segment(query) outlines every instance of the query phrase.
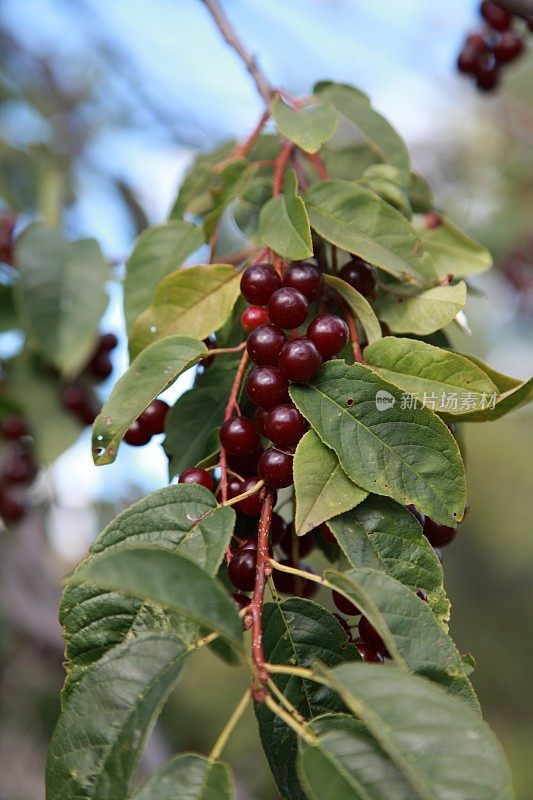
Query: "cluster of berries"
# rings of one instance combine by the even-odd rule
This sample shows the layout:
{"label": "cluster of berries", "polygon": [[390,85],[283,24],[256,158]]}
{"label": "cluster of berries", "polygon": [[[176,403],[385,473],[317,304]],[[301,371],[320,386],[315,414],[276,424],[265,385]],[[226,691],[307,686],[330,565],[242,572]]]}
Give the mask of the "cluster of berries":
{"label": "cluster of berries", "polygon": [[164,401],[160,399],[154,399],[133,423],[129,427],[124,437],[124,441],[133,446],[142,446],[146,444],[151,440],[152,436],[160,434],[164,432],[165,421],[169,408],[168,404]]}
{"label": "cluster of berries", "polygon": [[[480,7],[480,12],[486,23],[485,29],[468,36],[459,55],[457,64],[460,72],[474,78],[477,86],[481,91],[490,92],[498,86],[500,79],[501,67],[515,61],[524,51],[525,45],[522,33],[512,28],[513,20],[513,14],[499,5],[493,0],[483,0]],[[527,20],[528,27],[533,31],[533,17]]]}
{"label": "cluster of berries", "polygon": [[94,352],[83,371],[72,384],[63,387],[61,391],[61,400],[63,407],[73,414],[85,425],[92,425],[100,409],[99,405],[92,389],[92,384],[105,380],[111,375],[112,369],[110,354],[118,343],[117,337],[112,333],[107,333],[100,336]]}
{"label": "cluster of berries", "polygon": [[17,415],[8,415],[1,420],[0,431],[2,438],[2,449],[0,453],[0,516],[6,525],[20,521],[25,513],[24,491],[33,482],[38,469],[32,454],[32,442],[25,419]]}

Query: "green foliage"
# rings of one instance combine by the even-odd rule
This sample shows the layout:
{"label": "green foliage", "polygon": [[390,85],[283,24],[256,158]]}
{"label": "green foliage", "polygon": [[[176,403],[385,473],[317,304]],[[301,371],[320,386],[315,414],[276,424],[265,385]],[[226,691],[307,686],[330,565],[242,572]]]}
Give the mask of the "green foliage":
{"label": "green foliage", "polygon": [[439,286],[419,292],[408,291],[405,287],[397,287],[391,284],[386,286],[387,293],[376,303],[376,310],[382,320],[386,322],[393,333],[410,333],[420,335],[427,335],[439,330],[452,321],[465,305],[467,291],[465,282],[461,281],[457,285]]}
{"label": "green foliage", "polygon": [[175,757],[160,767],[147,779],[133,796],[132,800],[175,800],[178,791],[180,800],[232,800],[235,796],[232,777],[228,767],[222,763],[213,761],[195,754],[184,754]]}
{"label": "green foliage", "polygon": [[347,304],[355,317],[360,323],[363,329],[369,344],[374,342],[381,338],[382,334],[380,324],[370,304],[363,295],[347,283],[336,276],[332,275],[325,275],[325,282],[334,289],[342,298]]}
{"label": "green foliage", "polygon": [[441,217],[441,224],[432,228],[423,227],[420,233],[426,251],[430,253],[437,268],[439,276],[444,278],[451,274],[454,278],[464,277],[487,270],[492,266],[492,257],[488,250],[470,238],[446,217]]}
{"label": "green foliage", "polygon": [[287,259],[296,260],[303,259],[313,255],[310,226],[303,199],[297,194],[297,180],[294,171],[289,170],[286,175],[283,187],[283,193],[270,199],[262,208],[259,217],[258,235],[262,244],[271,248]]}
{"label": "green foliage", "polygon": [[296,108],[292,108],[284,102],[280,95],[276,95],[272,104],[272,115],[280,132],[306,152],[315,153],[328,141],[335,132],[338,122],[337,115],[332,107],[325,104],[318,105],[314,103]]}

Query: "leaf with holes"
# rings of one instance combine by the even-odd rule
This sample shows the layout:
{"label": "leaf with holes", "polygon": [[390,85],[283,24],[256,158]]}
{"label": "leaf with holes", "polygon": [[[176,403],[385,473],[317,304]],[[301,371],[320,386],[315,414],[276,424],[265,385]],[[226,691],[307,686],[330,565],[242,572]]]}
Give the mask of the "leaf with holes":
{"label": "leaf with holes", "polygon": [[324,364],[315,378],[306,385],[291,385],[290,394],[294,402],[326,445],[335,451],[344,470],[356,484],[367,491],[391,497],[404,505],[411,504],[437,522],[452,526],[463,517],[466,500],[465,473],[457,443],[444,423],[426,407],[402,409],[402,392],[381,378],[368,367],[360,364],[349,366],[338,360]]}
{"label": "leaf with holes", "polygon": [[309,153],[316,153],[322,146],[335,132],[338,122],[338,116],[333,107],[326,104],[317,104],[313,102],[304,106],[292,108],[284,102],[280,95],[276,95],[272,103],[272,114],[278,130],[285,136],[296,144],[303,150]]}
{"label": "leaf with holes", "polygon": [[375,307],[380,319],[388,324],[393,333],[411,333],[419,335],[427,335],[439,330],[454,320],[456,316],[463,308],[466,302],[467,292],[465,283],[462,281],[455,285],[435,287],[422,292],[412,293],[407,294],[403,291],[394,292],[392,286],[386,286],[388,293],[382,296],[376,303]]}
{"label": "leaf with holes", "polygon": [[342,468],[334,451],[324,445],[316,433],[310,429],[303,437],[297,447],[294,458],[294,478],[296,505],[295,526],[298,536],[307,533],[322,523],[352,508],[364,500],[367,494],[350,480]]}
{"label": "leaf with holes", "polygon": [[382,333],[380,324],[370,304],[362,294],[356,290],[345,281],[333,275],[325,275],[325,280],[342,298],[346,303],[356,318],[360,323],[365,333],[368,343],[374,342],[378,340],[382,337]]}
{"label": "leaf with holes", "polygon": [[297,193],[297,180],[294,170],[288,170],[284,180],[283,193],[270,199],[260,211],[258,232],[259,238],[262,244],[273,249],[277,253],[285,258],[292,260],[304,259],[313,255],[311,235],[308,218],[303,200]]}

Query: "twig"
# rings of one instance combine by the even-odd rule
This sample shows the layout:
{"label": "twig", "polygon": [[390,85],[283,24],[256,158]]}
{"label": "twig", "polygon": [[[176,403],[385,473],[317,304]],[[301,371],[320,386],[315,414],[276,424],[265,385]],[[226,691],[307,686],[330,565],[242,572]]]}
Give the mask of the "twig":
{"label": "twig", "polygon": [[220,757],[231,734],[239,721],[247,706],[250,699],[250,689],[247,689],[223,729],[209,755],[209,761],[215,761]]}
{"label": "twig", "polygon": [[365,362],[362,352],[356,323],[350,311],[345,307],[343,315],[348,326],[352,345],[352,349],[355,360],[359,363],[364,364]]}
{"label": "twig", "polygon": [[244,157],[249,154],[250,151],[257,140],[270,116],[270,113],[267,107],[263,113],[258,123],[254,129],[244,142],[241,143],[234,151],[234,156],[239,157]]}
{"label": "twig", "polygon": [[274,90],[259,67],[255,56],[248,52],[243,44],[240,40],[235,30],[223,12],[217,0],[202,0],[212,17],[220,32],[227,43],[238,55],[242,59],[256,86],[258,92],[265,102],[268,108],[271,102],[272,96]]}
{"label": "twig", "polygon": [[276,161],[272,193],[274,198],[281,193],[284,174],[287,164],[294,148],[294,144],[292,142],[288,142],[284,144]]}
{"label": "twig", "polygon": [[297,735],[309,744],[315,744],[318,740],[316,736],[303,725],[297,722],[295,718],[279,705],[274,700],[270,695],[267,695],[265,699],[265,705],[275,714],[279,717],[291,728],[297,733]]}
{"label": "twig", "polygon": [[269,552],[269,533],[271,521],[273,504],[273,494],[271,490],[267,490],[262,506],[258,532],[256,572],[253,597],[249,610],[252,622],[252,658],[256,671],[256,677],[258,685],[253,686],[252,695],[255,702],[264,703],[267,695],[266,686],[268,680],[268,673],[264,665],[264,655],[262,643],[262,616],[265,586],[266,582],[272,571]]}
{"label": "twig", "polygon": [[310,162],[321,179],[322,180],[329,180],[330,176],[325,166],[321,157],[318,153],[310,154],[312,153],[305,153],[305,156],[309,162]]}

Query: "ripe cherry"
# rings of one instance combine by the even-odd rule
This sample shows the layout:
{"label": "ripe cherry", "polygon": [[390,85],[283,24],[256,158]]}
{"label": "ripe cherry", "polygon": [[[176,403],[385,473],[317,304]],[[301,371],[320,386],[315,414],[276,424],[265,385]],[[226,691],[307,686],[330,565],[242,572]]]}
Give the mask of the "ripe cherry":
{"label": "ripe cherry", "polygon": [[363,662],[370,663],[384,663],[384,657],[382,653],[371,646],[362,639],[360,638],[355,640],[355,644]]}
{"label": "ripe cherry", "polygon": [[423,532],[433,547],[442,547],[451,543],[455,538],[457,534],[457,527],[451,527],[436,523],[430,519],[426,517]]}
{"label": "ripe cherry", "polygon": [[414,516],[422,527],[423,529],[426,519],[425,515],[420,512],[416,509],[414,505],[411,504],[406,506],[407,510]]}
{"label": "ripe cherry", "polygon": [[315,540],[312,532],[301,536],[297,536],[293,537],[291,528],[289,526],[285,536],[280,543],[281,548],[286,555],[291,559],[295,554],[293,551],[293,546],[294,544],[298,557],[304,557],[310,554],[313,550],[315,546]]}
{"label": "ripe cherry", "polygon": [[[260,516],[262,505],[261,494],[260,489],[252,495],[242,500],[236,504],[236,509],[245,514],[252,516]],[[252,490],[259,480],[258,476],[253,476],[246,479],[242,484],[239,493],[244,493]]]}
{"label": "ripe cherry", "polygon": [[319,530],[322,536],[325,541],[331,544],[338,544],[335,536],[329,527],[326,523],[322,523]]}
{"label": "ripe cherry", "polygon": [[255,421],[258,428],[262,436],[266,436],[265,429],[265,424],[267,415],[269,412],[265,409],[257,407],[255,414]]}
{"label": "ripe cherry", "polygon": [[[200,468],[189,468],[181,472],[178,483],[185,484],[196,484],[201,485],[212,492],[214,483],[212,473]],[[239,483],[239,489],[240,487],[240,481]]]}
{"label": "ripe cherry", "polygon": [[98,352],[91,360],[88,367],[89,371],[93,377],[99,380],[104,380],[110,376],[113,370],[112,363],[107,352]]}
{"label": "ripe cherry", "polygon": [[124,441],[132,446],[142,446],[148,443],[151,438],[151,434],[140,424],[139,420],[136,420],[131,423],[124,436]]}
{"label": "ripe cherry", "polygon": [[236,588],[242,591],[253,591],[255,583],[255,574],[257,559],[257,543],[252,540],[243,544],[237,549],[228,565],[228,576],[230,580]]}
{"label": "ripe cherry", "polygon": [[102,350],[105,352],[109,352],[117,347],[118,343],[118,339],[116,335],[112,333],[101,334],[98,345],[98,350]]}
{"label": "ripe cherry", "polygon": [[270,366],[255,366],[251,370],[248,376],[246,384],[246,389],[248,397],[255,405],[268,409],[285,402],[288,400],[288,382],[286,377],[278,367]]}
{"label": "ripe cherry", "polygon": [[275,512],[272,513],[270,528],[270,533],[272,544],[279,544],[286,534],[287,530],[287,525],[281,517]]}
{"label": "ripe cherry", "polygon": [[223,424],[220,431],[220,440],[223,447],[227,452],[236,455],[249,455],[256,451],[260,444],[260,435],[259,430],[255,422],[248,418],[243,416],[229,418]]}
{"label": "ripe cherry", "polygon": [[28,435],[28,429],[25,421],[23,417],[16,415],[10,415],[5,417],[0,424],[0,431],[6,439],[14,440],[22,438]]}
{"label": "ripe cherry", "polygon": [[377,285],[377,272],[373,266],[358,256],[352,256],[351,260],[344,264],[339,273],[340,277],[365,297],[371,296],[375,292]]}
{"label": "ripe cherry", "polygon": [[266,305],[274,291],[280,287],[282,282],[280,277],[272,265],[265,263],[250,265],[242,274],[240,285],[241,292],[249,303],[257,305]]}
{"label": "ripe cherry", "polygon": [[522,37],[514,31],[510,30],[502,33],[498,40],[493,47],[492,51],[496,60],[499,64],[508,63],[519,57],[522,53],[524,49],[524,43]]}
{"label": "ripe cherry", "polygon": [[236,473],[241,476],[257,475],[258,462],[263,451],[260,447],[255,451],[248,455],[236,455],[228,454],[228,467]]}
{"label": "ripe cherry", "polygon": [[305,320],[308,314],[309,308],[308,300],[299,290],[288,287],[284,287],[275,291],[268,302],[268,312],[272,323],[286,329],[294,329],[299,327]]}
{"label": "ripe cherry", "polygon": [[284,344],[280,352],[279,361],[279,366],[289,380],[300,383],[309,381],[316,375],[322,363],[322,358],[315,344],[309,339],[305,337],[291,339]]}
{"label": "ripe cherry", "polygon": [[348,326],[343,319],[336,315],[329,314],[316,317],[309,326],[307,330],[307,338],[313,342],[324,359],[337,355],[345,346],[348,342],[349,334]]}
{"label": "ripe cherry", "polygon": [[492,66],[488,67],[483,66],[476,72],[476,86],[482,91],[489,92],[494,90],[498,86],[500,79],[500,74],[498,69]]}
{"label": "ripe cherry", "polygon": [[351,630],[349,625],[345,618],[339,615],[334,613],[333,615],[339,624],[345,632],[350,642],[352,638]]}
{"label": "ripe cherry", "polygon": [[292,265],[286,272],[283,279],[283,286],[296,289],[302,293],[309,301],[315,301],[319,299],[322,294],[324,285],[323,273],[315,266],[306,262],[300,262]]}
{"label": "ripe cherry", "polygon": [[508,29],[512,22],[513,17],[511,13],[495,3],[491,0],[483,0],[480,7],[480,13],[489,24],[493,28],[499,31],[504,31]]}
{"label": "ripe cherry", "polygon": [[357,606],[337,591],[333,591],[332,594],[333,601],[336,607],[344,614],[349,616],[353,615],[357,615],[361,613]]}
{"label": "ripe cherry", "polygon": [[277,366],[280,352],[287,339],[286,335],[281,328],[273,325],[262,325],[251,332],[247,339],[246,345],[249,356],[253,360],[255,364],[262,366],[266,365]]}
{"label": "ripe cherry", "polygon": [[489,53],[489,49],[488,44],[482,35],[478,34],[472,34],[467,39],[459,56],[457,64],[459,71],[465,74],[475,74],[478,68],[481,59]]}
{"label": "ripe cherry", "polygon": [[364,642],[377,651],[384,654],[386,651],[385,645],[381,637],[366,617],[362,616],[359,622],[359,633]]}
{"label": "ripe cherry", "polygon": [[241,325],[245,332],[249,333],[253,330],[262,325],[266,325],[270,322],[267,310],[263,307],[256,305],[251,305],[245,309],[241,315],[240,321]]}
{"label": "ripe cherry", "polygon": [[[283,593],[294,595],[306,598],[310,598],[317,592],[319,587],[317,583],[302,577],[274,569],[272,576],[274,584],[277,590]],[[314,574],[316,574],[314,570],[306,564],[300,563],[294,565],[290,559],[284,559],[279,562],[280,564],[291,567],[296,566],[297,569]]]}
{"label": "ripe cherry", "polygon": [[264,424],[264,434],[275,445],[282,448],[288,448],[295,447],[302,437],[308,428],[308,424],[306,420],[300,413],[292,403],[286,403],[275,407],[268,412]]}
{"label": "ripe cherry", "polygon": [[152,435],[157,435],[164,432],[165,421],[169,410],[169,405],[164,401],[160,399],[154,399],[142,413],[138,419],[142,427]]}
{"label": "ripe cherry", "polygon": [[4,489],[0,494],[0,516],[4,521],[6,523],[14,523],[20,521],[24,515],[25,511],[25,507],[23,502],[18,497],[15,493]]}
{"label": "ripe cherry", "polygon": [[272,447],[265,450],[259,461],[258,470],[259,476],[264,480],[266,485],[273,488],[283,488],[292,485],[293,481],[293,456],[276,448]]}

